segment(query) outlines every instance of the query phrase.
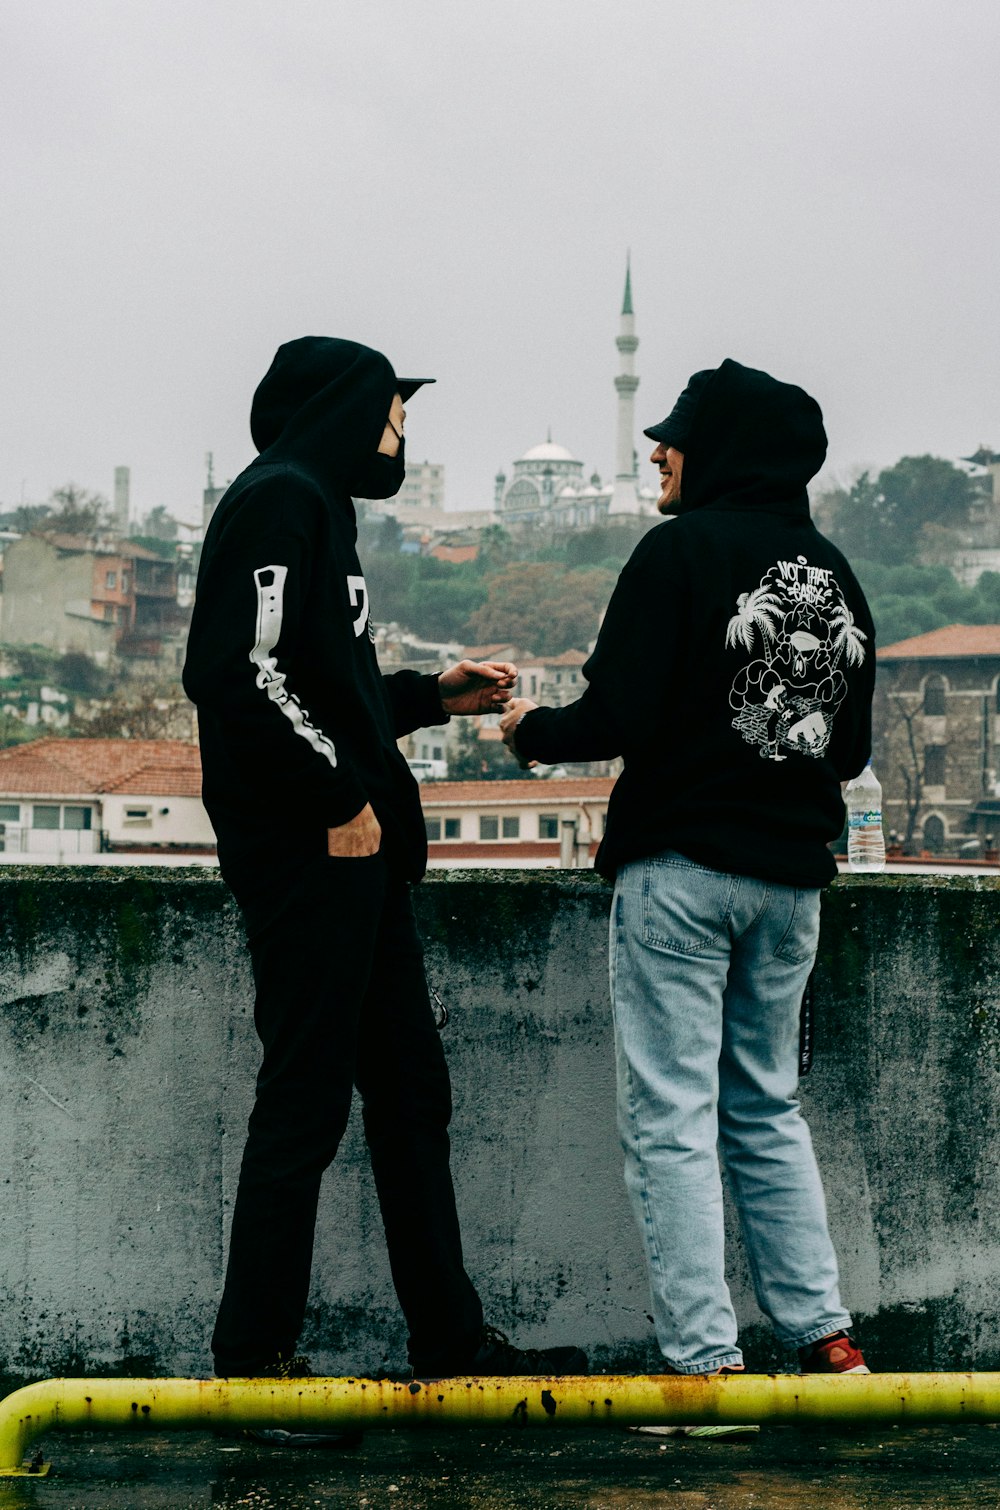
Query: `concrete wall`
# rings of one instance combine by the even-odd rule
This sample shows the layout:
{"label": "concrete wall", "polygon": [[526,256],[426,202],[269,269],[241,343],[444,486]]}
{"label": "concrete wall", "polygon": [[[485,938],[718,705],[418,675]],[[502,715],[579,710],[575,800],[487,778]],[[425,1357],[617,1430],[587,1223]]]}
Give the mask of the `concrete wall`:
{"label": "concrete wall", "polygon": [[[225,1240],[256,1063],[249,976],[238,918],[220,881],[203,873],[22,871],[0,875],[0,1373],[9,1380],[67,1370],[208,1371],[207,1343],[221,1282]],[[1000,1098],[1000,882],[903,878],[841,880],[826,894],[818,987],[817,1064],[803,1091],[823,1167],[846,1290],[875,1363],[883,1367],[1000,1367],[1000,1203],[997,1199]],[[428,970],[452,1012],[445,1036],[455,1084],[455,1169],[469,1264],[492,1320],[528,1343],[566,1338],[587,1345],[597,1368],[655,1364],[643,1263],[620,1179],[605,974],[607,889],[591,875],[506,872],[502,877],[437,875],[416,894],[428,944]],[[332,1373],[403,1364],[404,1340],[382,1248],[377,1210],[357,1117],[323,1194],[311,1310],[304,1343]],[[751,1367],[778,1358],[753,1304],[735,1229],[731,1244],[733,1282]]]}

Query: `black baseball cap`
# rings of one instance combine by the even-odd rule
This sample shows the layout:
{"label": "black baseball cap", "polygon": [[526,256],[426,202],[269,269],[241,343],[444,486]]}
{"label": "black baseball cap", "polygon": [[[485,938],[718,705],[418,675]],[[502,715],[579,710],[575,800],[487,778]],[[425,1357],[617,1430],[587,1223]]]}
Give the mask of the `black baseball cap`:
{"label": "black baseball cap", "polygon": [[397,389],[404,404],[421,386],[435,383],[437,379],[429,378],[397,378]]}

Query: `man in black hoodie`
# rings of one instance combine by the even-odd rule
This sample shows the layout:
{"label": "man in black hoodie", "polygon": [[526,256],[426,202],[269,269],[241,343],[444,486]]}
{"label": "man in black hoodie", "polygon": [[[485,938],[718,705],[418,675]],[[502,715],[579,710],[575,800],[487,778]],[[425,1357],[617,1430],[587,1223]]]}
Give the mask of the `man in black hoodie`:
{"label": "man in black hoodie", "polygon": [[219,1375],[293,1376],[309,1370],[295,1351],[306,1307],[319,1186],[346,1127],[354,1086],[358,1087],[395,1288],[409,1327],[410,1361],[418,1374],[585,1372],[587,1358],[575,1348],[520,1351],[484,1322],[479,1296],[465,1271],[449,1165],[450,1085],[426,985],[408,890],[426,868],[426,839],[418,788],[395,741],[415,728],[503,705],[517,669],[504,663],[462,663],[439,676],[378,672],[367,586],[357,555],[353,497],[386,498],[398,491],[404,476],[403,403],[424,380],[398,380],[384,355],[351,341],[307,337],[282,345],[254,397],[250,427],[259,455],[228,489],[212,520],[204,543],[184,677],[185,690],[198,707],[205,804],[217,833],[220,866],[244,913],[256,987],[255,1022],[264,1050],[234,1211],[226,1283],[212,1344]]}
{"label": "man in black hoodie", "polygon": [[596,867],[615,883],[610,942],[621,1131],[628,1186],[647,1251],[658,1339],[670,1369],[691,1374],[742,1368],[735,1318],[725,1280],[719,1142],[740,1213],[758,1303],[804,1370],[866,1371],[843,1307],[819,1174],[797,1097],[800,1004],[817,948],[820,890],[836,873],[828,845],[844,828],[840,783],[861,772],[869,756],[875,659],[872,618],[849,564],[811,523],[806,486],[825,460],[826,439],[819,407],[803,390],[729,360],[694,375],[668,419],[648,430],[661,476],[660,512],[678,516],[647,533],[623,570],[584,675],[589,685],[578,702],[557,710],[514,698],[501,721],[506,741],[521,759],[548,763],[624,757]]}

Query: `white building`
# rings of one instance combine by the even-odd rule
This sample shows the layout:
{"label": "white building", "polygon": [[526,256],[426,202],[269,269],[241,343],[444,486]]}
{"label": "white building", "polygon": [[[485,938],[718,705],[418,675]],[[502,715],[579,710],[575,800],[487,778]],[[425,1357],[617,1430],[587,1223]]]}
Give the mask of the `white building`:
{"label": "white building", "polygon": [[179,740],[76,739],[44,738],[0,751],[0,862],[76,864],[81,863],[115,864],[140,859],[148,863],[197,863],[215,859],[215,836],[200,797],[201,773],[198,746]]}
{"label": "white building", "polygon": [[550,433],[546,441],[529,449],[514,463],[510,478],[501,471],[496,477],[494,503],[496,518],[505,526],[546,526],[557,531],[591,527],[622,516],[647,517],[653,522],[659,519],[655,508],[657,493],[650,487],[639,487],[638,458],[634,445],[634,396],[640,382],[634,371],[634,356],[639,344],[635,329],[630,272],[627,266],[625,289],[616,344],[620,357],[620,369],[614,380],[617,395],[616,470],[614,479],[606,484],[596,472],[584,478],[584,465],[567,448],[553,441]]}
{"label": "white building", "polygon": [[607,807],[614,780],[609,778],[545,779],[423,783],[419,789],[427,830],[430,868],[536,868],[585,867],[591,864],[604,831]]}

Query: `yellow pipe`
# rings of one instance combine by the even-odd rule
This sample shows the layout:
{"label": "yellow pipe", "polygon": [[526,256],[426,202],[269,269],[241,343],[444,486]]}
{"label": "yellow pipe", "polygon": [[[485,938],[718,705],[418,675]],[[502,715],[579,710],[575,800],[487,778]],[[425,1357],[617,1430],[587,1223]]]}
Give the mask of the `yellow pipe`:
{"label": "yellow pipe", "polygon": [[289,1380],[99,1379],[52,1379],[28,1386],[0,1401],[0,1476],[45,1473],[48,1467],[39,1460],[22,1467],[34,1440],[51,1430],[140,1428],[166,1430],[273,1426],[306,1431],[385,1426],[450,1425],[615,1426],[655,1424],[850,1422],[922,1423],[959,1420],[981,1422],[1000,1421],[1000,1373],[879,1374],[866,1375],[587,1376],[583,1377],[462,1378],[423,1383],[347,1378]]}

